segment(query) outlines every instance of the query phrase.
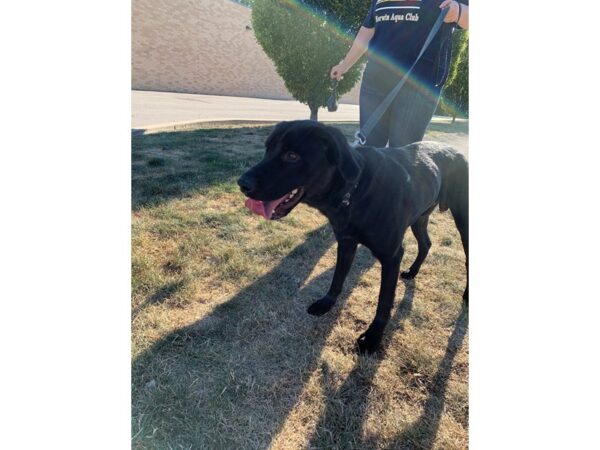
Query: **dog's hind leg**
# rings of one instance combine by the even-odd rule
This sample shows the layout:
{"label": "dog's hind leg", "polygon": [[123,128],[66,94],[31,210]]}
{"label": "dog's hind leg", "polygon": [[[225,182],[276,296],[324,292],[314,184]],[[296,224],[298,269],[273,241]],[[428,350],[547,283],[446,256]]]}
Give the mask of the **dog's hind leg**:
{"label": "dog's hind leg", "polygon": [[465,263],[467,275],[467,282],[465,290],[463,295],[463,299],[468,305],[468,294],[469,266],[468,225],[468,213],[466,214],[461,210],[457,211],[451,209],[454,219],[456,225],[460,234],[463,245],[465,253]]}
{"label": "dog's hind leg", "polygon": [[452,210],[453,217],[456,225],[461,236],[462,241],[466,259],[465,263],[467,275],[467,282],[465,290],[463,295],[463,299],[468,305],[468,287],[469,271],[468,230],[468,216],[464,216],[463,211],[458,211]]}
{"label": "dog's hind leg", "polygon": [[451,194],[450,197],[449,206],[462,241],[465,254],[465,261],[467,276],[467,282],[463,297],[464,302],[468,304],[469,254],[469,245],[468,241],[469,227],[469,210],[468,187],[468,168],[465,164],[461,171],[462,178]]}
{"label": "dog's hind leg", "polygon": [[406,279],[413,279],[418,273],[422,264],[424,261],[431,247],[431,242],[427,230],[430,212],[419,218],[411,227],[411,229],[418,243],[418,255],[408,271],[400,273],[401,278]]}
{"label": "dog's hind leg", "polygon": [[320,316],[331,310],[342,290],[344,282],[354,259],[356,252],[358,243],[355,239],[348,238],[338,241],[336,266],[331,286],[328,292],[323,298],[312,303],[307,310],[310,315]]}

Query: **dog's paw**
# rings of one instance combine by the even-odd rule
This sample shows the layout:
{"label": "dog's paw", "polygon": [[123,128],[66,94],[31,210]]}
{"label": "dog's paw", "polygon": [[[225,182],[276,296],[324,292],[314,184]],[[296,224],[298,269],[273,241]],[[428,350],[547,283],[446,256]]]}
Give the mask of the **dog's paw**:
{"label": "dog's paw", "polygon": [[316,316],[320,316],[328,312],[332,308],[336,301],[330,297],[326,296],[321,299],[313,303],[308,307],[307,312],[312,315]]}
{"label": "dog's paw", "polygon": [[409,270],[401,273],[400,276],[402,279],[411,280],[415,278],[417,274],[417,272],[414,272]]}
{"label": "dog's paw", "polygon": [[375,352],[379,349],[382,338],[382,332],[371,327],[367,331],[360,335],[357,341],[357,349],[359,354],[371,354]]}

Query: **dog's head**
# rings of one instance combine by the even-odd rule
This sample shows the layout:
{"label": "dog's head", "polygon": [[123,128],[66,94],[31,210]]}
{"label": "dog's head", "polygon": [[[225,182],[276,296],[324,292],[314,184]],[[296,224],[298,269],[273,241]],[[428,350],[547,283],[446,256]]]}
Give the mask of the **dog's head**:
{"label": "dog's head", "polygon": [[313,121],[305,120],[279,123],[265,142],[266,150],[263,160],[243,174],[238,181],[241,190],[248,198],[246,204],[252,211],[268,219],[279,219],[287,215],[302,200],[326,193],[333,183],[341,179],[346,183],[355,183],[360,174],[360,167],[352,150],[343,134],[335,128]]}

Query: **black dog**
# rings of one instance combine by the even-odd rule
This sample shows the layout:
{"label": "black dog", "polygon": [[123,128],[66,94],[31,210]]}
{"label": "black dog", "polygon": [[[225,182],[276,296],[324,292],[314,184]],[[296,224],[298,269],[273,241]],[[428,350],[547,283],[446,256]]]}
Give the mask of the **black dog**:
{"label": "black dog", "polygon": [[[432,142],[419,142],[404,147],[379,149],[368,147],[351,148],[339,130],[314,121],[294,121],[279,123],[266,141],[266,153],[263,160],[241,176],[238,183],[243,193],[249,198],[245,203],[250,209],[268,219],[279,219],[287,215],[300,201],[317,209],[329,219],[338,242],[336,266],[331,286],[327,294],[308,308],[309,314],[322,315],[331,309],[342,290],[343,284],[353,261],[358,243],[365,245],[381,263],[382,269],[380,293],[375,318],[367,330],[357,339],[360,352],[377,350],[392,309],[403,250],[403,239],[406,229],[410,226],[418,242],[418,255],[409,270],[401,274],[402,278],[411,279],[416,276],[431,246],[427,230],[429,215],[438,204],[441,211],[450,209],[462,239],[468,265],[468,165],[464,156],[446,145]],[[468,282],[463,298],[468,301]]]}

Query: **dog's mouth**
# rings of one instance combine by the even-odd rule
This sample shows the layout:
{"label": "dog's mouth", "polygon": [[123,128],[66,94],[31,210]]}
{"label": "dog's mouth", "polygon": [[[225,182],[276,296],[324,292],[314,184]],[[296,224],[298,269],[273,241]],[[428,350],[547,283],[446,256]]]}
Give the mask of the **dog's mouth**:
{"label": "dog's mouth", "polygon": [[293,189],[293,190],[282,197],[278,199],[270,201],[262,201],[249,198],[246,201],[244,205],[254,213],[262,216],[268,220],[276,220],[285,217],[300,201],[304,193],[304,189],[301,187]]}

